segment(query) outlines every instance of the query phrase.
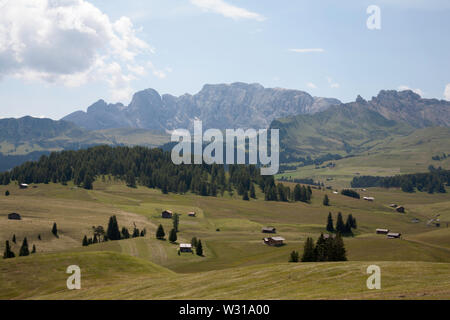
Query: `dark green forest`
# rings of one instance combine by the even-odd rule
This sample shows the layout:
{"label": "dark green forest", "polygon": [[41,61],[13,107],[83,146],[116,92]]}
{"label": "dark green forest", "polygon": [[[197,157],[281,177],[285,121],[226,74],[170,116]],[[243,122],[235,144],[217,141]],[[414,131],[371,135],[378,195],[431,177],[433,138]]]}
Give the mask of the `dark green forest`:
{"label": "dark green forest", "polygon": [[164,193],[183,193],[190,192],[204,196],[216,196],[225,192],[232,193],[236,192],[245,200],[256,198],[255,185],[257,185],[265,195],[265,200],[272,201],[301,201],[308,202],[311,198],[311,188],[299,185],[293,190],[280,184],[276,185],[273,176],[261,176],[259,168],[253,165],[226,165],[208,164],[190,165],[183,164],[179,165],[173,164],[170,153],[157,148],[151,149],[144,147],[126,147],[96,146],[84,150],[53,152],[49,155],[42,155],[38,161],[30,161],[18,166],[7,172],[0,173],[0,184],[6,185],[13,181],[20,183],[60,183],[65,185],[71,180],[75,185],[92,190],[95,179],[106,176],[126,182],[127,186],[132,188],[138,185],[159,189]]}

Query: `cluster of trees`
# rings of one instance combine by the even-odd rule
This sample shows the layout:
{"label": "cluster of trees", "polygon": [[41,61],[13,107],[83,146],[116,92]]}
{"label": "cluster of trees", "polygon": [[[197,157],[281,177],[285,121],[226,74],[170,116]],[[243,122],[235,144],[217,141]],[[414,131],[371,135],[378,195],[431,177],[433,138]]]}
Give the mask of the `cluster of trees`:
{"label": "cluster of trees", "polygon": [[[30,252],[27,239],[26,236],[23,240],[22,244],[19,251],[19,256],[28,256],[28,255],[36,253],[36,247],[33,243],[33,246],[31,252]],[[5,249],[3,257],[4,259],[13,258],[17,255],[13,252],[10,245],[9,240],[6,240],[5,247]],[[16,238],[14,234],[12,242],[16,243]]]}
{"label": "cluster of trees", "polygon": [[301,184],[296,184],[293,190],[288,186],[283,185],[281,182],[277,184],[270,185],[266,187],[265,198],[266,201],[285,201],[283,202],[291,201],[295,201],[310,202],[312,195],[312,190],[310,186],[300,185]]}
{"label": "cluster of trees", "polygon": [[450,157],[450,154],[447,154],[443,153],[442,155],[438,155],[432,156],[432,160],[439,161],[447,159],[447,157]]}
{"label": "cluster of trees", "polygon": [[139,230],[135,224],[131,235],[128,228],[124,227],[120,230],[117,220],[116,216],[111,216],[109,219],[108,226],[106,232],[103,226],[92,226],[93,236],[89,238],[85,235],[82,241],[82,245],[86,246],[97,243],[109,241],[140,237],[144,237],[146,234],[146,229]]}
{"label": "cluster of trees", "polygon": [[196,238],[197,237],[193,237],[191,240],[192,249],[193,248],[195,248],[195,251],[198,256],[203,256],[203,249],[201,240]]}
{"label": "cluster of trees", "polygon": [[[171,243],[176,243],[177,239],[177,234],[179,231],[179,214],[175,213],[174,213],[172,217],[172,220],[173,226],[170,232],[169,231],[169,236],[168,238]],[[156,234],[156,238],[159,240],[165,240],[165,235],[166,235],[163,227],[161,223],[157,229]]]}
{"label": "cluster of trees", "polygon": [[355,198],[360,199],[360,194],[357,192],[351,189],[343,189],[341,192],[341,194],[347,196]]}
{"label": "cluster of trees", "polygon": [[[304,248],[303,254],[301,258],[301,262],[313,262],[336,261],[347,261],[346,252],[343,239],[339,233],[334,237],[331,236],[326,239],[322,233],[319,238],[315,244],[314,241],[311,237],[308,237],[305,243]],[[299,262],[299,253],[296,251],[292,251],[290,255],[290,262]]]}
{"label": "cluster of trees", "polygon": [[431,165],[428,173],[422,173],[399,175],[388,177],[364,176],[354,177],[350,185],[355,188],[368,187],[400,188],[405,192],[413,192],[416,190],[431,193],[446,193],[445,185],[450,185],[450,170],[444,170],[440,168],[435,168]]}
{"label": "cluster of trees", "polygon": [[352,214],[348,215],[345,224],[343,219],[342,212],[338,212],[335,228],[333,225],[333,220],[331,212],[329,212],[329,214],[327,218],[326,230],[331,233],[335,233],[339,234],[343,236],[353,236],[353,232],[352,229],[357,229],[357,225],[356,218],[354,218]]}

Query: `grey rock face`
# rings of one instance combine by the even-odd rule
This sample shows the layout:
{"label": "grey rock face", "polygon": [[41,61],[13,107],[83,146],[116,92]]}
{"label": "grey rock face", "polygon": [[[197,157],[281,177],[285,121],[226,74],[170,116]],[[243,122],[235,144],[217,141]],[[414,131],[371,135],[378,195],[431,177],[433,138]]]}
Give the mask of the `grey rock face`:
{"label": "grey rock face", "polygon": [[293,115],[304,114],[309,114],[324,110],[332,105],[340,104],[340,100],[334,99],[313,97],[302,91],[277,88],[265,88],[259,84],[238,83],[229,84],[205,85],[200,92],[194,95],[187,94],[177,97],[167,94],[161,97],[157,91],[149,89],[135,93],[130,104],[126,107],[120,104],[106,104],[102,99],[89,107],[87,112],[77,111],[63,118],[63,120],[70,121],[81,127],[92,130],[126,127],[161,130],[167,131],[179,128],[191,128],[195,118],[202,120],[204,128],[216,128],[220,129],[233,128],[268,128],[272,120]]}

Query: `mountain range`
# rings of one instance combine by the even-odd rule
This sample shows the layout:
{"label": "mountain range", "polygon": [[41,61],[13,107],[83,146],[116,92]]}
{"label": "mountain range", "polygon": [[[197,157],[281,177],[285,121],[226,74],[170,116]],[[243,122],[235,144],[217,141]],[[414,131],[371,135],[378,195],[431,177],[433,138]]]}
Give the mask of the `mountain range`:
{"label": "mountain range", "polygon": [[127,127],[165,131],[169,131],[179,128],[192,128],[194,118],[202,120],[204,127],[221,129],[232,128],[268,128],[274,119],[301,114],[310,114],[324,110],[333,105],[341,104],[339,100],[331,98],[324,98],[314,97],[304,91],[275,88],[265,88],[259,84],[249,84],[237,82],[229,84],[204,85],[200,92],[193,95],[187,94],[177,97],[168,94],[160,95],[155,89],[147,89],[134,94],[131,103],[127,106],[120,104],[107,104],[104,100],[100,100],[88,107],[87,111],[77,111],[66,116],[62,120],[69,121],[85,129],[92,130],[119,128]]}
{"label": "mountain range", "polygon": [[[258,84],[239,83],[206,85],[195,95],[186,94],[179,97],[166,94],[161,96],[156,90],[150,89],[137,92],[128,106],[121,104],[109,104],[100,99],[85,111],[76,111],[58,121],[28,117],[17,119],[0,119],[0,166],[4,159],[9,167],[13,163],[56,150],[77,149],[99,144],[118,145],[142,145],[152,147],[163,145],[169,141],[169,131],[178,128],[192,129],[193,119],[202,119],[204,128],[280,128],[280,162],[295,162],[304,157],[319,157],[330,153],[345,156],[358,154],[388,145],[392,141],[405,141],[396,138],[411,136],[414,131],[423,128],[450,127],[450,102],[436,99],[424,99],[411,91],[382,90],[368,101],[358,96],[354,102],[342,103],[338,99],[314,97],[303,91],[275,88],[265,88]],[[447,135],[439,130],[441,140]]]}

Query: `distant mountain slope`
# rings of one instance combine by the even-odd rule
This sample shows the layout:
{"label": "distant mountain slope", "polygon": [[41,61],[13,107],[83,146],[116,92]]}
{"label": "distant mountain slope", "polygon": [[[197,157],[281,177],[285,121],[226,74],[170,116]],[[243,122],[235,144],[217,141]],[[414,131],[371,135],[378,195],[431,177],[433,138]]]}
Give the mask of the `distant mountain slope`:
{"label": "distant mountain slope", "polygon": [[450,101],[431,99],[424,99],[410,90],[401,91],[389,90],[381,90],[377,96],[372,98],[370,101],[366,101],[359,96],[355,103],[363,107],[366,107],[381,114],[386,118],[392,120],[405,122],[417,128],[436,126],[450,126]]}
{"label": "distant mountain slope", "polygon": [[309,115],[300,115],[272,121],[271,128],[280,128],[281,162],[294,162],[298,159],[307,156],[316,156],[328,153],[346,155],[355,154],[369,150],[377,145],[386,143],[386,138],[402,136],[409,134],[418,128],[442,126],[446,127],[450,126],[450,102],[442,100],[430,99],[424,99],[409,90],[400,92],[394,91],[382,91],[368,102],[359,96],[354,102],[333,106],[324,111]]}
{"label": "distant mountain slope", "polygon": [[201,119],[205,128],[216,128],[220,129],[233,128],[267,128],[273,119],[300,114],[313,113],[324,110],[333,105],[341,103],[338,99],[313,97],[307,93],[302,91],[277,88],[265,88],[258,84],[237,83],[227,84],[205,85],[200,92],[194,95],[187,94],[177,97],[167,94],[161,96],[156,90],[148,89],[135,93],[130,104],[126,107],[121,104],[107,104],[101,99],[88,108],[87,112],[77,111],[61,119],[69,121],[89,130],[95,130],[128,127],[160,130],[165,131],[180,128],[191,128],[194,118]]}

